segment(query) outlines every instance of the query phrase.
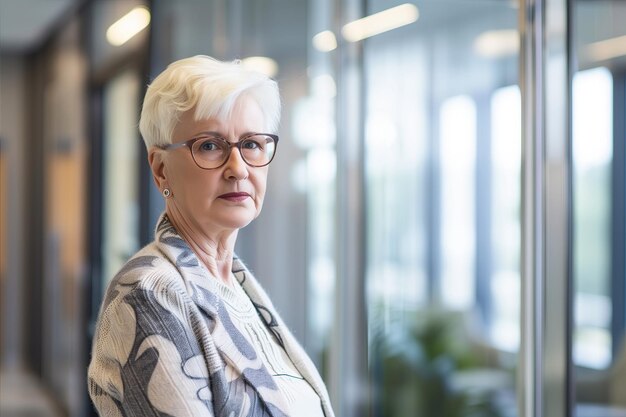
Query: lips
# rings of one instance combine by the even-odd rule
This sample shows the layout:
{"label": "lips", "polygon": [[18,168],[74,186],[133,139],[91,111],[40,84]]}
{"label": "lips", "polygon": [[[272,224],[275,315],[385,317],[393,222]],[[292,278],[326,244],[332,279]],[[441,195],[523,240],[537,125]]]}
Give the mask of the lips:
{"label": "lips", "polygon": [[243,192],[234,192],[232,193],[228,193],[220,195],[218,198],[223,199],[229,201],[238,202],[243,201],[251,196],[247,193]]}

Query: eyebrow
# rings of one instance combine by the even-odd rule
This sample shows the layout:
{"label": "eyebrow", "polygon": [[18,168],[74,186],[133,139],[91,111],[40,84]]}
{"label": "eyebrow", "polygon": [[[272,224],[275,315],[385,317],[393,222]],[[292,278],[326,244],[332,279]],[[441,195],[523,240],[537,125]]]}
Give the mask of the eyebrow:
{"label": "eyebrow", "polygon": [[[198,138],[204,136],[215,136],[223,139],[227,141],[227,135],[223,135],[222,133],[214,131],[203,131],[194,135],[193,138]],[[258,133],[260,132],[252,131],[248,131],[239,136],[238,139],[239,140],[243,137]]]}
{"label": "eyebrow", "polygon": [[193,138],[196,138],[204,136],[217,136],[222,138],[225,136],[220,133],[215,131],[203,131],[193,135]]}

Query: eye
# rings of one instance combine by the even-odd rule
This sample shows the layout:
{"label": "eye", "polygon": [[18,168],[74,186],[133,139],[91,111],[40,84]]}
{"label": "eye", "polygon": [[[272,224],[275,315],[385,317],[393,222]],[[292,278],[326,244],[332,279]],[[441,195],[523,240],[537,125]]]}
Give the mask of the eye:
{"label": "eye", "polygon": [[242,148],[248,150],[262,150],[263,148],[263,140],[260,138],[255,138],[250,138],[244,141],[243,145],[242,143]]}
{"label": "eye", "polygon": [[210,138],[212,139],[207,139],[199,141],[199,146],[198,144],[197,150],[201,152],[209,152],[221,150],[220,142],[216,139]]}

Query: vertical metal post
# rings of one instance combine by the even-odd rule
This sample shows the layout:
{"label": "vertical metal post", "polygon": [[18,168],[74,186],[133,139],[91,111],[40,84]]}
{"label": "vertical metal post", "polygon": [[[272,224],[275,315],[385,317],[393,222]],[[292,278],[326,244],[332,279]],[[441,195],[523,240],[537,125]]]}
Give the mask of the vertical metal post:
{"label": "vertical metal post", "polygon": [[522,279],[522,291],[520,373],[521,380],[519,386],[520,417],[542,417],[541,410],[543,386],[541,377],[542,359],[541,351],[542,341],[543,285],[543,257],[543,196],[542,190],[543,170],[542,158],[543,140],[542,118],[543,112],[542,89],[542,70],[541,41],[543,37],[542,26],[542,0],[520,0],[520,28],[521,40],[520,63],[520,86],[522,93],[522,263],[521,267]]}
{"label": "vertical metal post", "polygon": [[523,122],[522,177],[522,349],[520,353],[520,403],[521,415],[525,417],[561,417],[570,415],[571,289],[571,185],[570,94],[568,12],[567,0],[521,0],[520,26],[522,40],[520,73],[522,93]]}
{"label": "vertical metal post", "polygon": [[569,60],[569,38],[568,0],[545,0],[544,63],[544,127],[545,131],[544,152],[544,193],[545,197],[544,278],[545,303],[544,328],[544,417],[571,416],[570,380],[571,376],[571,320],[573,316],[572,301],[573,275],[571,265],[572,227],[571,122],[570,117],[571,78]]}

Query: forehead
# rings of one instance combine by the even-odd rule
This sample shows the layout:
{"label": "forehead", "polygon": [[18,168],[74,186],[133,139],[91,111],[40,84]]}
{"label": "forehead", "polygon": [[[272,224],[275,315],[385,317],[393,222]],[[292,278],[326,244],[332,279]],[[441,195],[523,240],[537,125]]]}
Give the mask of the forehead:
{"label": "forehead", "polygon": [[195,108],[190,109],[182,114],[173,132],[173,143],[180,142],[207,131],[216,132],[226,137],[233,139],[250,132],[264,132],[266,128],[266,123],[264,115],[260,107],[256,101],[250,98],[242,97],[235,103],[229,116],[223,117],[213,117],[195,120]]}

